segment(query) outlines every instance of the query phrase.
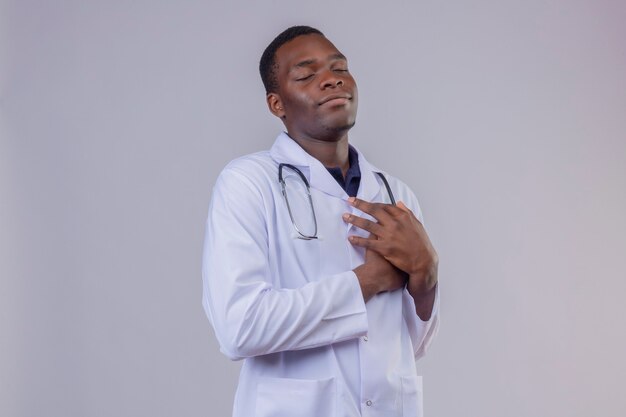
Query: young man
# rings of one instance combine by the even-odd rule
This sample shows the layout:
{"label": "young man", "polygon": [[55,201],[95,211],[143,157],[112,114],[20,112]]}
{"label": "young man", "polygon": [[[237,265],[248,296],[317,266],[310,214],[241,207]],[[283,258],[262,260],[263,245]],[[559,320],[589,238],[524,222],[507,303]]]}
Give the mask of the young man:
{"label": "young man", "polygon": [[348,132],[355,122],[358,98],[356,84],[349,71],[346,58],[319,30],[299,25],[285,30],[266,49],[259,63],[270,112],[282,120],[286,128],[270,150],[234,160],[222,171],[214,188],[208,216],[203,262],[204,306],[224,354],[233,360],[244,359],[233,413],[235,417],[266,416],[385,416],[421,416],[421,382],[415,371],[416,360],[424,354],[438,327],[437,256],[423,227],[417,199],[404,183],[376,169],[348,141]]}

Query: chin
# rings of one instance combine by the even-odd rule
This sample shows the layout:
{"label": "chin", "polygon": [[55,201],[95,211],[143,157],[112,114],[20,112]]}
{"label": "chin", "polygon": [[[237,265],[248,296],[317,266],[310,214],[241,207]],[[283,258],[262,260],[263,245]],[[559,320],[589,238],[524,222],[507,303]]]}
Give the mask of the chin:
{"label": "chin", "polygon": [[355,121],[343,124],[326,125],[321,128],[315,136],[322,141],[335,142],[343,138],[346,133],[354,126]]}
{"label": "chin", "polygon": [[332,132],[336,132],[338,133],[347,131],[351,129],[355,124],[355,120],[354,116],[349,118],[341,118],[344,120],[330,120],[326,123],[324,127],[326,131]]}
{"label": "chin", "polygon": [[343,131],[351,130],[350,129],[354,126],[356,122],[354,120],[352,121],[347,123],[342,126],[341,126],[336,129]]}
{"label": "chin", "polygon": [[355,124],[354,120],[341,124],[337,124],[329,128],[329,130],[338,133],[346,132],[352,128]]}

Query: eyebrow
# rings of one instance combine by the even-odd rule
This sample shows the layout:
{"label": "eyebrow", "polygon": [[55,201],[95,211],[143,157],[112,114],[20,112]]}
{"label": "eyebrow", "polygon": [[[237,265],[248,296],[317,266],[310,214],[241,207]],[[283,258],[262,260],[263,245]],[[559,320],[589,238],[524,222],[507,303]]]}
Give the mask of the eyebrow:
{"label": "eyebrow", "polygon": [[[292,68],[292,70],[309,66],[316,63],[318,61],[315,59],[306,59],[295,64]],[[341,53],[337,53],[329,55],[328,59],[331,61],[342,60],[347,61],[347,58]]]}

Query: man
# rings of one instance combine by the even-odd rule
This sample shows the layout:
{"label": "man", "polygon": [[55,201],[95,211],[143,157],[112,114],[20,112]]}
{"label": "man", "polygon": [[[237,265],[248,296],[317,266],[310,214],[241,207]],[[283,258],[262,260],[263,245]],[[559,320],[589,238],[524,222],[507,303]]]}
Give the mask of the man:
{"label": "man", "polygon": [[222,171],[214,188],[208,216],[203,262],[204,306],[223,353],[233,360],[244,359],[233,412],[234,417],[303,416],[312,417],[421,416],[421,380],[416,376],[415,361],[424,354],[438,327],[437,256],[419,219],[421,213],[416,198],[405,184],[373,167],[348,141],[348,132],[355,122],[357,107],[357,88],[344,55],[317,29],[298,25],[282,32],[266,49],[259,63],[270,112],[282,120],[287,131],[278,137],[271,150],[235,159]]}

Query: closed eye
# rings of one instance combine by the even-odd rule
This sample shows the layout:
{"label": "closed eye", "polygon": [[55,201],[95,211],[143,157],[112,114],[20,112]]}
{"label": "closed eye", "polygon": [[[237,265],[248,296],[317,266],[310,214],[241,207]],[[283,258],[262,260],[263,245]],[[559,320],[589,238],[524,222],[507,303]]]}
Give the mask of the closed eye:
{"label": "closed eye", "polygon": [[304,81],[309,79],[314,76],[314,74],[310,74],[308,75],[303,77],[297,78],[296,77],[296,81]]}

